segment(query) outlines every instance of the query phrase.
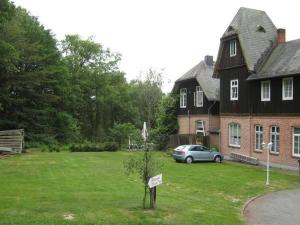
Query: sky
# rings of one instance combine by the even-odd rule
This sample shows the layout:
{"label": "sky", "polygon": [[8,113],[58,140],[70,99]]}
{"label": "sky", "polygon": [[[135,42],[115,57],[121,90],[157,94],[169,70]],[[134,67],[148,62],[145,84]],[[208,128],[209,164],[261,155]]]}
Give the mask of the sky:
{"label": "sky", "polygon": [[40,22],[55,35],[56,39],[62,40],[66,34],[79,34],[83,39],[93,36],[95,41],[112,50],[121,54],[122,58],[120,69],[125,72],[128,81],[143,75],[150,67],[158,71],[163,69],[163,92],[170,92],[176,80],[203,59],[205,55],[212,55],[216,59],[221,36],[228,26],[240,7],[247,7],[266,11],[276,27],[286,29],[287,41],[300,38],[299,22],[300,18],[299,8],[300,4],[295,0],[276,1],[268,0],[212,0],[206,1],[194,0],[67,0],[13,0],[17,6],[25,8],[34,16],[38,17]]}

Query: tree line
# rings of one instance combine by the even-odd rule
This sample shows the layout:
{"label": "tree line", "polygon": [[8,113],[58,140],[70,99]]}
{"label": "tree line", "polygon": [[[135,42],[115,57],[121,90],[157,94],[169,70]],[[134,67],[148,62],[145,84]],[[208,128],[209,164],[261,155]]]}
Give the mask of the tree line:
{"label": "tree line", "polygon": [[[21,128],[25,129],[27,141],[46,143],[60,142],[64,143],[85,140],[101,142],[115,135],[120,139],[121,134],[119,130],[135,134],[142,125],[143,121],[147,122],[153,130],[153,134],[160,136],[165,131],[158,126],[162,124],[162,113],[166,113],[162,105],[167,105],[164,99],[170,97],[164,96],[161,89],[162,81],[161,72],[150,69],[146,73],[143,79],[139,79],[127,82],[124,73],[120,70],[119,65],[121,58],[120,54],[116,53],[96,42],[91,38],[83,39],[78,35],[66,35],[63,41],[57,41],[52,32],[39,23],[38,19],[30,14],[27,10],[16,6],[8,0],[0,0],[0,130]],[[173,114],[169,114],[169,120],[174,118],[174,104],[170,107]],[[175,124],[172,133],[176,128]]]}

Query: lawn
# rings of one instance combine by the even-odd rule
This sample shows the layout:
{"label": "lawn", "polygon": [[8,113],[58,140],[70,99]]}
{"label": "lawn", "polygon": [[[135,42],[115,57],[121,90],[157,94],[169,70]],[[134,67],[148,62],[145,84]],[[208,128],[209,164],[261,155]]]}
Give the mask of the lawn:
{"label": "lawn", "polygon": [[[296,175],[275,171],[271,171],[270,184],[269,188],[265,186],[265,171],[258,167],[226,162],[221,164],[211,163],[197,163],[189,165],[181,163],[176,163],[164,153],[156,153],[157,157],[165,164],[162,169],[163,177],[163,184],[158,187],[157,207],[155,211],[142,209],[143,186],[137,177],[128,178],[124,175],[123,160],[140,153],[113,152],[93,153],[71,153],[67,152],[51,153],[32,152],[18,156],[0,160],[0,224],[24,225],[71,224],[178,224],[228,224],[233,225],[245,223],[240,213],[243,204],[250,198],[266,192],[299,187],[300,182]],[[73,214],[74,220],[64,219],[64,214]]]}

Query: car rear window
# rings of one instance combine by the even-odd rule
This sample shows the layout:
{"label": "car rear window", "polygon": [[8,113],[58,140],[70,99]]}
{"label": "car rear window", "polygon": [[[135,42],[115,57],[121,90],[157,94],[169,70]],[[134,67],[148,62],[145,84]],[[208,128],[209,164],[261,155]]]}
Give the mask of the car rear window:
{"label": "car rear window", "polygon": [[182,146],[178,146],[178,147],[174,149],[176,150],[181,150],[185,148],[186,146],[187,145],[183,145]]}

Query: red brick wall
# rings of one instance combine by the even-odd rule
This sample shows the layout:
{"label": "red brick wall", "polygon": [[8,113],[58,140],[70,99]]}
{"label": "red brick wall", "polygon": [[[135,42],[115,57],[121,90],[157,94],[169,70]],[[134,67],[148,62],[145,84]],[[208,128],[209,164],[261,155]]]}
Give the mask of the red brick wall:
{"label": "red brick wall", "polygon": [[196,121],[200,120],[204,120],[205,133],[210,136],[210,145],[219,147],[219,135],[215,134],[208,134],[210,133],[208,131],[212,128],[220,128],[220,118],[217,116],[209,116],[209,118],[207,114],[200,114],[196,115],[190,115],[190,119],[187,115],[181,115],[177,117],[179,126],[178,134],[195,134],[196,132]]}
{"label": "red brick wall", "polygon": [[[270,142],[270,130],[271,126],[275,125],[280,127],[280,146],[279,155],[271,154],[270,159],[271,162],[276,164],[295,167],[298,166],[297,157],[292,156],[293,130],[293,126],[300,126],[300,117],[237,117],[223,116],[220,118],[221,130],[221,142],[222,150],[223,154],[228,155],[232,152],[235,152],[255,157],[262,161],[266,161],[266,150],[259,152],[255,151],[255,125],[259,125],[263,126],[263,140],[266,144]],[[240,124],[241,128],[241,147],[239,148],[229,147],[228,125],[232,122],[236,122]]]}
{"label": "red brick wall", "polygon": [[209,127],[209,123],[208,116],[207,114],[200,114],[196,115],[190,115],[190,119],[187,115],[180,115],[177,117],[179,126],[178,134],[195,134],[196,132],[196,121],[201,120],[205,121],[204,122],[205,132],[207,132]]}

